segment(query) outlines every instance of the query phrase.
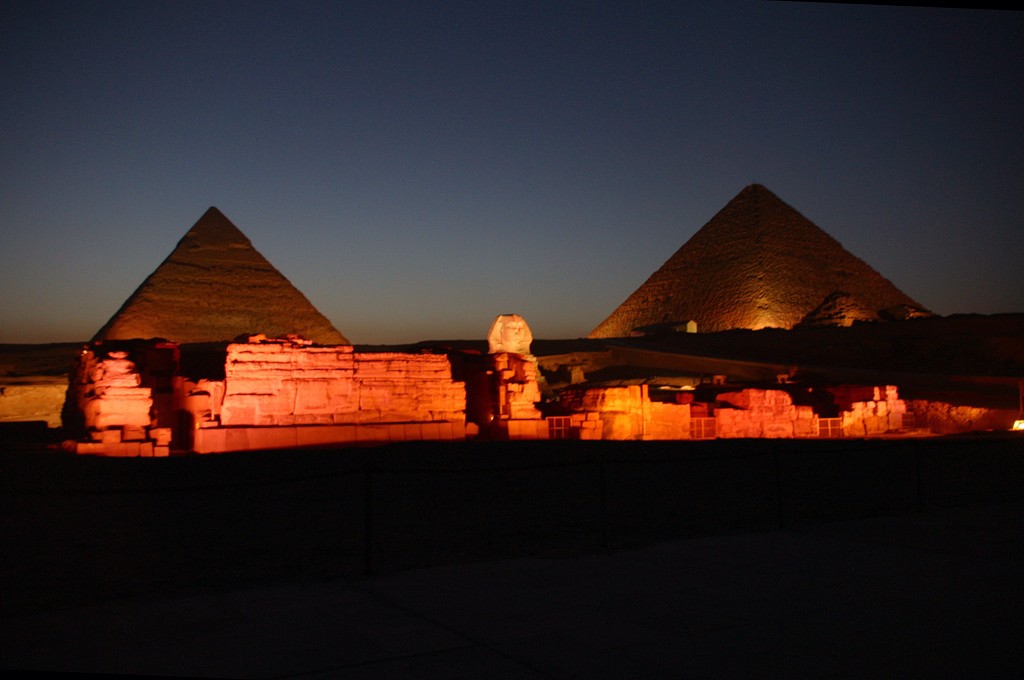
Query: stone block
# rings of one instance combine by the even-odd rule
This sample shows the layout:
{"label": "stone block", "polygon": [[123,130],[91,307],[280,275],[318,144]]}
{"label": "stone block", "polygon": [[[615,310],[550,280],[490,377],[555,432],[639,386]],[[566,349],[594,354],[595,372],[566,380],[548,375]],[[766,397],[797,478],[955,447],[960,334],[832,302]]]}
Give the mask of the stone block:
{"label": "stone block", "polygon": [[873,436],[885,433],[889,427],[889,422],[887,417],[881,416],[869,416],[864,419],[865,432],[867,436]]}
{"label": "stone block", "polygon": [[329,413],[299,413],[294,415],[292,419],[295,425],[300,426],[306,426],[329,425],[334,423],[333,414]]}
{"label": "stone block", "polygon": [[507,423],[509,439],[514,440],[527,440],[548,439],[548,426],[546,421],[540,420],[509,420]]}
{"label": "stone block", "polygon": [[294,448],[297,444],[296,428],[291,426],[279,426],[281,427],[248,428],[248,444],[250,449],[258,450],[263,449],[283,449]]}
{"label": "stone block", "polygon": [[295,380],[295,395],[294,408],[296,413],[315,412],[323,412],[328,411],[330,405],[329,384],[326,380],[316,379]]}
{"label": "stone block", "polygon": [[638,438],[641,433],[632,415],[627,413],[606,412],[602,414],[603,428],[603,438],[610,440],[628,440]]}
{"label": "stone block", "polygon": [[763,436],[766,438],[794,438],[794,428],[791,420],[786,422],[775,422],[765,423],[763,427]]}
{"label": "stone block", "polygon": [[438,437],[439,439],[448,441],[456,439],[456,429],[454,423],[446,421],[437,423],[438,429]]}
{"label": "stone block", "polygon": [[579,438],[582,440],[599,440],[603,439],[603,421],[586,420],[581,424],[579,432]]}
{"label": "stone block", "polygon": [[280,380],[274,380],[267,377],[248,377],[242,378],[229,376],[225,382],[225,398],[236,396],[265,395],[273,395],[280,391]]}
{"label": "stone block", "polygon": [[328,426],[309,426],[296,428],[296,444],[301,447],[331,445],[329,444],[346,444],[356,441],[356,425],[330,425]]}
{"label": "stone block", "polygon": [[387,425],[373,424],[364,424],[356,428],[356,441],[359,443],[365,443],[369,444],[378,443],[385,443],[389,441],[389,429]]}
{"label": "stone block", "polygon": [[129,386],[107,385],[97,385],[95,388],[95,394],[106,399],[119,400],[128,400],[149,399],[151,395],[151,389],[145,387]]}
{"label": "stone block", "polygon": [[422,424],[415,422],[413,423],[404,423],[400,425],[401,429],[402,429],[400,441],[418,441],[422,439]]}
{"label": "stone block", "polygon": [[817,422],[814,418],[809,419],[799,418],[792,422],[794,437],[817,437],[819,433],[818,432]]}
{"label": "stone block", "polygon": [[256,415],[254,405],[250,403],[231,403],[225,398],[224,404],[222,405],[220,415],[223,426],[242,426],[255,424]]}
{"label": "stone block", "polygon": [[122,441],[142,441],[147,439],[146,428],[142,427],[129,425],[124,427],[122,430]]}
{"label": "stone block", "polygon": [[225,434],[226,430],[222,428],[203,428],[194,431],[192,448],[195,453],[204,454],[218,452],[224,450],[223,446],[226,438]]}
{"label": "stone block", "polygon": [[865,425],[863,419],[856,418],[852,419],[848,419],[843,417],[842,429],[844,437],[861,438],[867,436]]}

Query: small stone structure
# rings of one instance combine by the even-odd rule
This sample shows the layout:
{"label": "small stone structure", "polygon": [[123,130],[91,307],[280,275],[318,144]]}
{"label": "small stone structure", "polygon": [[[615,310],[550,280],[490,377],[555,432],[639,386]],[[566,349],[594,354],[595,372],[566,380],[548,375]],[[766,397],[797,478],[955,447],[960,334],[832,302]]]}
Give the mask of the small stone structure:
{"label": "small stone structure", "polygon": [[153,388],[142,384],[142,376],[126,350],[103,351],[98,346],[83,352],[72,380],[72,392],[76,400],[78,411],[84,420],[91,441],[78,443],[76,452],[123,456],[139,456],[168,455],[167,438],[156,433],[157,425],[154,415]]}

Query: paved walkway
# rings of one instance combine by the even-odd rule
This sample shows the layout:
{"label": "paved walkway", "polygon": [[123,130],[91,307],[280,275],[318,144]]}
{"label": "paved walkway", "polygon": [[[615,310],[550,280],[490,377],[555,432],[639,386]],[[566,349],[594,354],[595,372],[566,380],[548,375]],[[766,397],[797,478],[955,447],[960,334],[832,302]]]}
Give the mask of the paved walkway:
{"label": "paved walkway", "polygon": [[424,569],[350,582],[330,581],[169,598],[134,600],[0,619],[0,654],[4,668],[186,676],[268,678],[428,678],[935,677],[1023,678],[1024,667],[1024,502],[792,528],[773,532],[681,540],[632,551],[564,559],[522,559]]}

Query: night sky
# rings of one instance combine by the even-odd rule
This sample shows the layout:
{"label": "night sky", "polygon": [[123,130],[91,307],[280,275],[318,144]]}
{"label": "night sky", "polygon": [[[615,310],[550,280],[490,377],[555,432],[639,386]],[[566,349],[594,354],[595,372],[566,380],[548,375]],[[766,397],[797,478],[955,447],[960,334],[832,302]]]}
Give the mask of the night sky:
{"label": "night sky", "polygon": [[1000,11],[768,2],[647,3],[491,2],[8,2],[0,10],[0,236],[0,343],[86,340],[98,330],[211,204],[216,206],[354,343],[390,343],[443,338],[483,338],[496,313],[519,312],[543,338],[585,336],[748,183],[762,183],[926,307],[941,314],[1024,312],[1024,14]]}

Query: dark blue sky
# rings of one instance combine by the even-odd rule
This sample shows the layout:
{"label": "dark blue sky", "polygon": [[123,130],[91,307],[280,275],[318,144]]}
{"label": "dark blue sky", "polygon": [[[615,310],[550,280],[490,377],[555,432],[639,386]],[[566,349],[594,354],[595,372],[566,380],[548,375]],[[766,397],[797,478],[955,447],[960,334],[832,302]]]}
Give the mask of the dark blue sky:
{"label": "dark blue sky", "polygon": [[940,314],[1024,311],[1024,14],[998,11],[766,2],[665,3],[393,2],[8,2],[0,10],[0,130],[0,343],[86,340],[107,320],[211,204],[221,209],[271,262],[355,343],[483,336],[497,313],[522,313],[538,337],[575,337],[587,334],[747,183],[761,182],[924,305]]}

